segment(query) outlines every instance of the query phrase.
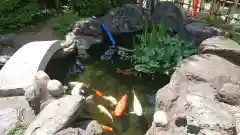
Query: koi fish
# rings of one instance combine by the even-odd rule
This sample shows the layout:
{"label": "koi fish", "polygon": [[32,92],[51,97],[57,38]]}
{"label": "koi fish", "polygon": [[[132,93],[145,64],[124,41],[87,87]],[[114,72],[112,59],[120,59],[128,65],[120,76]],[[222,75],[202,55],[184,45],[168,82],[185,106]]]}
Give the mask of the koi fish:
{"label": "koi fish", "polygon": [[96,89],[92,89],[94,90],[96,95],[100,97],[104,96],[103,95],[101,91],[100,93],[100,90]]}
{"label": "koi fish", "polygon": [[104,113],[105,114],[113,121],[113,117],[112,116],[110,112],[109,114],[109,111],[102,105],[98,105],[96,106],[100,109],[100,113]]}
{"label": "koi fish", "polygon": [[142,106],[134,91],[133,89],[132,91],[134,96],[133,105],[133,112],[129,112],[132,114],[136,114],[138,116],[142,116],[143,111],[142,110]]}
{"label": "koi fish", "polygon": [[108,131],[113,131],[113,128],[112,127],[101,124],[100,124],[103,130]]}
{"label": "koi fish", "polygon": [[127,101],[128,96],[129,95],[125,94],[118,103],[115,109],[114,114],[116,117],[120,117],[121,116],[125,113]]}
{"label": "koi fish", "polygon": [[116,68],[116,72],[117,74],[121,74],[127,76],[137,76],[137,72],[133,71],[125,70],[121,70],[120,68]]}
{"label": "koi fish", "polygon": [[116,105],[117,103],[117,101],[114,97],[110,96],[103,96],[102,95],[103,99],[110,101],[113,105]]}
{"label": "koi fish", "polygon": [[79,83],[75,84],[75,85],[71,91],[71,95],[80,95],[84,93],[85,93],[83,89],[82,88],[84,87],[83,83]]}

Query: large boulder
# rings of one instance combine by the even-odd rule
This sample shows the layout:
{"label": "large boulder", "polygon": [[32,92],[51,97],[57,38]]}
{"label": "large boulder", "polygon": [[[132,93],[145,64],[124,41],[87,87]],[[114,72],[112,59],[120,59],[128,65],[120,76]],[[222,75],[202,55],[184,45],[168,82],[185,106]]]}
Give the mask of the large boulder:
{"label": "large boulder", "polygon": [[149,22],[149,18],[142,12],[142,8],[141,8],[135,4],[126,4],[124,5],[111,10],[103,16],[98,18],[91,17],[89,18],[85,18],[78,21],[73,25],[71,29],[72,29],[71,33],[73,34],[72,38],[74,42],[70,43],[75,45],[77,49],[77,51],[81,58],[86,58],[90,57],[87,51],[93,44],[95,44],[99,43],[103,41],[103,37],[104,31],[102,31],[101,24],[105,24],[108,28],[111,33],[114,34],[118,34],[135,32],[141,29],[142,27],[146,22],[145,20],[147,20],[147,24]]}
{"label": "large boulder", "polygon": [[209,53],[217,55],[229,60],[230,61],[238,65],[240,65],[239,54],[240,56],[240,46],[237,42],[222,36],[219,36],[215,37],[209,38],[203,41],[200,45],[200,52],[203,53]]}
{"label": "large boulder", "polygon": [[102,129],[100,124],[95,120],[90,121],[88,120],[84,120],[86,121],[81,121],[80,124],[75,125],[75,127],[69,127],[60,131],[54,135],[102,135],[103,133],[103,129]]}
{"label": "large boulder", "polygon": [[155,7],[152,15],[152,19],[155,25],[156,24],[160,24],[164,21],[167,28],[172,30],[174,32],[179,33],[184,26],[184,22],[186,18],[185,13],[184,15],[183,9],[182,9],[172,2],[161,1],[157,3]]}
{"label": "large boulder", "polygon": [[166,127],[158,126],[154,123],[146,134],[149,135],[165,134],[178,135],[192,134],[219,135],[236,135],[236,114],[240,114],[240,111],[232,113],[234,112],[221,104],[221,102],[225,102],[226,104],[237,105],[239,104],[238,97],[239,90],[240,68],[236,65],[230,62],[225,59],[215,55],[206,53],[207,54],[194,55],[182,61],[172,76],[169,83],[158,91],[156,97],[156,110],[162,110],[167,113],[170,123]]}
{"label": "large boulder", "polygon": [[192,41],[197,44],[199,44],[204,40],[208,38],[210,38],[216,36],[224,36],[226,33],[220,28],[215,27],[208,24],[207,24],[200,22],[193,22],[185,24],[184,28],[180,30],[179,37],[182,39],[188,41]]}
{"label": "large boulder", "polygon": [[38,115],[35,121],[32,122],[26,130],[24,135],[42,135],[44,134],[49,135],[53,135],[55,134],[62,129],[66,127],[74,121],[76,117],[80,112],[85,102],[85,98],[81,96],[72,96],[68,95],[64,97],[57,100],[53,101],[46,106]]}
{"label": "large boulder", "polygon": [[100,18],[100,22],[106,24],[109,30],[110,31],[115,34],[127,33],[131,32],[135,32],[141,29],[144,24],[148,23],[149,19],[149,16],[143,12],[142,13],[142,8],[134,4],[126,4],[121,7],[118,7],[109,11],[107,14]]}

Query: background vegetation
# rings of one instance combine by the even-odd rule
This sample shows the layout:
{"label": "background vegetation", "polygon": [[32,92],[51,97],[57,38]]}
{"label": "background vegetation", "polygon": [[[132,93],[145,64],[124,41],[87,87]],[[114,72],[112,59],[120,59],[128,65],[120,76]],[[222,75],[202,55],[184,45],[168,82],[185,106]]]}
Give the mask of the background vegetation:
{"label": "background vegetation", "polygon": [[108,10],[126,3],[130,3],[134,0],[123,0],[119,1],[115,0],[0,0],[0,33],[11,30],[18,30],[34,24],[47,21],[50,17],[54,19],[49,21],[49,22],[54,29],[57,30],[58,35],[60,33],[64,34],[69,26],[69,24],[73,22],[77,19],[81,17],[92,16],[97,16],[105,14]]}

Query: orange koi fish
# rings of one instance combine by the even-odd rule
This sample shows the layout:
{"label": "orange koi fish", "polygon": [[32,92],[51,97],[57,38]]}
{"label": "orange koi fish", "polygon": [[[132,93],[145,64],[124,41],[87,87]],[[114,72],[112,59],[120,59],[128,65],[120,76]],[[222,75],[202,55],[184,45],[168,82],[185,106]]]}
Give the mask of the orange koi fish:
{"label": "orange koi fish", "polygon": [[116,106],[115,110],[113,114],[117,117],[120,117],[125,113],[127,101],[128,96],[126,93],[121,99]]}
{"label": "orange koi fish", "polygon": [[133,71],[125,70],[121,70],[120,68],[116,68],[116,72],[117,74],[121,74],[127,76],[137,76],[137,72]]}
{"label": "orange koi fish", "polygon": [[102,97],[103,94],[101,94],[103,93],[99,91],[101,90],[96,89],[92,89],[94,90],[96,95],[100,97]]}
{"label": "orange koi fish", "polygon": [[101,124],[100,124],[103,130],[106,131],[113,131],[113,128],[112,127]]}

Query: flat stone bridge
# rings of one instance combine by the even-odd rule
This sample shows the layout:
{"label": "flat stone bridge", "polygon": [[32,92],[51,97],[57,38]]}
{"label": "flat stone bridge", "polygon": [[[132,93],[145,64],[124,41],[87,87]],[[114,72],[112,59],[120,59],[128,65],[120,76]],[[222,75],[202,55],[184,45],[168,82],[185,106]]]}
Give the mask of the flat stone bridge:
{"label": "flat stone bridge", "polygon": [[20,95],[24,94],[24,88],[28,87],[34,82],[35,74],[40,70],[44,70],[52,56],[57,50],[61,49],[60,41],[58,40],[55,40],[51,41],[37,41],[28,43],[23,46],[16,52],[14,54],[7,62],[2,68],[0,71],[0,96],[5,96]]}

